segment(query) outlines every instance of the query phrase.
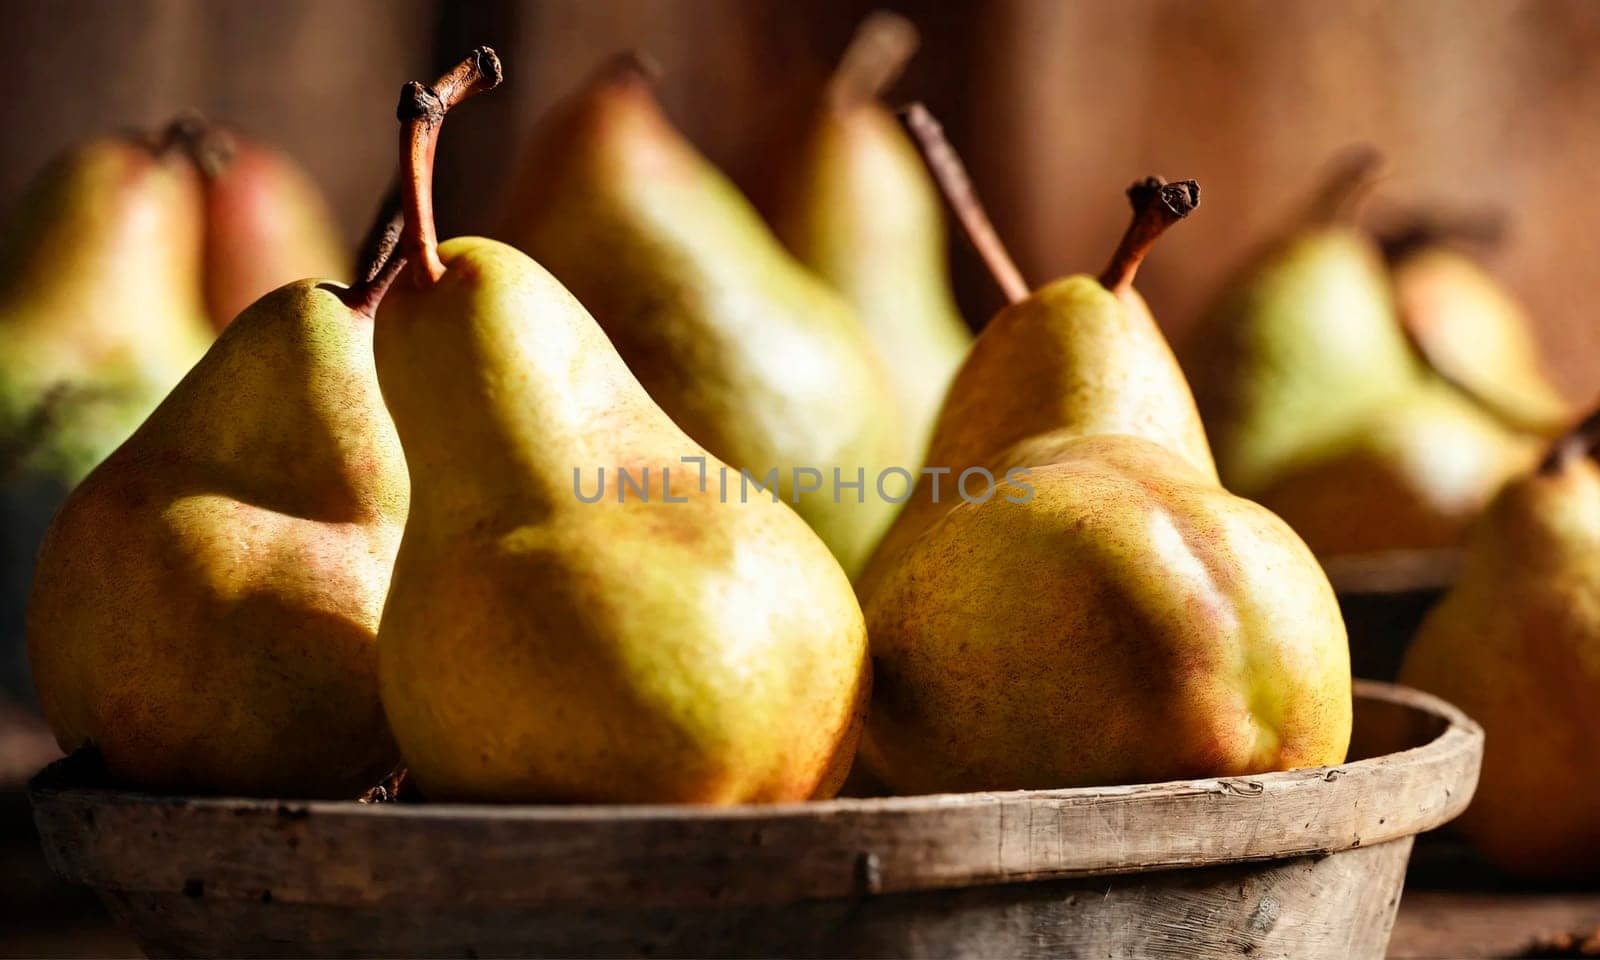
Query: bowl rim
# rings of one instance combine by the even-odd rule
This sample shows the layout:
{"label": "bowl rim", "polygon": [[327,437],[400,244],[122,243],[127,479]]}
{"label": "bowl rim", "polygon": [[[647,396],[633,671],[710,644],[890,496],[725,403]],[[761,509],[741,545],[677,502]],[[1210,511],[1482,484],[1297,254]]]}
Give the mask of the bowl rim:
{"label": "bowl rim", "polygon": [[202,882],[207,896],[255,897],[269,885],[277,902],[457,902],[469,888],[474,901],[573,906],[625,901],[667,905],[786,901],[1184,868],[1327,854],[1411,837],[1451,820],[1469,803],[1481,763],[1483,732],[1466,714],[1435,696],[1391,684],[1356,680],[1355,700],[1397,706],[1439,728],[1437,736],[1406,749],[1333,766],[1263,774],[1123,786],[863,798],[727,807],[655,805],[567,806],[448,803],[393,804],[163,795],[72,785],[70,761],[54,763],[31,782],[29,793],[51,865],[67,879],[97,887],[172,892]]}

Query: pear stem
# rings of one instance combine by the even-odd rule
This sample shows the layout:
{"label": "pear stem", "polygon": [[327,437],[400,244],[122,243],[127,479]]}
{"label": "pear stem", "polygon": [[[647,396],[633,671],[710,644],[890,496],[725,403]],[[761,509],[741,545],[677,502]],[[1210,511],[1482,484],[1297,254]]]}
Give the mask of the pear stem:
{"label": "pear stem", "polygon": [[386,191],[361,246],[357,262],[356,282],[345,290],[342,298],[353,311],[369,317],[375,316],[378,304],[407,260],[398,250],[404,226],[404,215],[401,186],[397,179]]}
{"label": "pear stem", "polygon": [[1438,246],[1466,247],[1481,250],[1491,250],[1504,242],[1508,229],[1509,216],[1504,209],[1495,208],[1453,213],[1431,212],[1415,213],[1386,230],[1378,232],[1376,238],[1386,260],[1392,264],[1420,249]]}
{"label": "pear stem", "polygon": [[1327,225],[1346,222],[1352,219],[1360,201],[1378,181],[1378,176],[1385,162],[1383,154],[1371,145],[1359,145],[1344,149],[1334,160],[1328,173],[1314,195],[1304,215],[1308,223]]}
{"label": "pear stem", "polygon": [[437,235],[433,212],[432,177],[439,130],[447,112],[465,99],[499,85],[503,77],[501,64],[491,48],[484,46],[476,49],[430,88],[417,81],[408,82],[403,89],[397,111],[402,126],[400,135],[402,203],[405,223],[401,240],[408,256],[423,272],[428,283],[438,282],[445,270],[437,251]]}
{"label": "pear stem", "polygon": [[199,111],[191,109],[181,113],[170,122],[157,141],[157,150],[182,149],[206,178],[215,178],[232,163],[237,147],[234,137],[226,130],[212,123]]}
{"label": "pear stem", "polygon": [[1600,410],[1595,410],[1554,441],[1539,467],[1539,472],[1546,474],[1557,473],[1579,460],[1594,453],[1600,442]]}
{"label": "pear stem", "polygon": [[357,263],[357,283],[371,283],[380,275],[394,254],[400,242],[404,226],[404,212],[401,182],[397,179],[387,189],[361,245]]}
{"label": "pear stem", "polygon": [[834,109],[842,110],[877,99],[896,81],[920,44],[918,32],[912,22],[903,16],[886,10],[878,10],[869,15],[858,27],[829,82],[828,98]]}
{"label": "pear stem", "polygon": [[1195,180],[1185,180],[1169,183],[1158,177],[1148,177],[1129,186],[1127,193],[1134,215],[1108,265],[1099,278],[1102,285],[1114,293],[1125,293],[1131,290],[1138,268],[1157,240],[1170,226],[1184,218],[1200,204],[1200,188]]}
{"label": "pear stem", "polygon": [[944,134],[940,124],[922,103],[916,101],[901,111],[901,120],[914,139],[947,204],[955,215],[966,237],[1009,302],[1015,303],[1027,298],[1030,289],[998,235],[975,191],[963,162]]}

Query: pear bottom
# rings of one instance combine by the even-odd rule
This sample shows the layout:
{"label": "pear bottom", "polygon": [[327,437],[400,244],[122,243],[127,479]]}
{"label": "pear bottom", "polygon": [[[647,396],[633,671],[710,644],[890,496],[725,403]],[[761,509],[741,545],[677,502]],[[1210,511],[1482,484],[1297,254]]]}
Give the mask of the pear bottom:
{"label": "pear bottom", "polygon": [[[428,505],[415,514],[402,544],[391,599],[380,630],[380,670],[384,706],[421,791],[430,798],[508,802],[709,803],[797,801],[836,793],[850,768],[869,692],[865,628],[846,576],[794,511],[765,501],[719,503],[712,497],[691,496],[689,503],[600,503],[553,513],[537,522],[493,532],[430,534]],[[693,491],[695,474],[677,469],[672,488]]]}
{"label": "pear bottom", "polygon": [[958,504],[929,526],[878,584],[866,605],[876,688],[862,753],[869,770],[900,793],[1087,786],[1254,773],[1343,762],[1350,738],[1351,700],[1347,639],[1333,592],[1308,550],[1281,521],[1257,505],[1232,496],[1168,450],[1140,438],[1111,435],[1072,440],[1050,464],[1031,470],[1032,500]]}

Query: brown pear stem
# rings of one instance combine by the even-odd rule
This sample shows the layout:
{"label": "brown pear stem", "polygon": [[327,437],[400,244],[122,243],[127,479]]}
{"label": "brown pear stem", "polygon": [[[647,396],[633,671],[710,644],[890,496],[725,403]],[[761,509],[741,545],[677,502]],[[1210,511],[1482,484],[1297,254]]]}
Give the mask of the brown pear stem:
{"label": "brown pear stem", "polygon": [[1361,199],[1376,183],[1385,161],[1381,152],[1371,145],[1358,145],[1347,148],[1335,157],[1328,172],[1315,193],[1304,215],[1306,222],[1316,224],[1332,224],[1346,222],[1352,219]]}
{"label": "brown pear stem", "polygon": [[401,182],[397,180],[390,184],[383,197],[359,249],[356,275],[357,283],[370,283],[380,275],[394,254],[400,242],[404,225],[404,214]]}
{"label": "brown pear stem", "polygon": [[1173,224],[1184,218],[1200,204],[1200,188],[1195,180],[1185,180],[1169,183],[1158,177],[1148,177],[1128,187],[1127,195],[1133,210],[1133,217],[1109,263],[1099,279],[1103,286],[1115,293],[1124,293],[1130,290],[1140,264],[1162,234]]}
{"label": "brown pear stem", "polygon": [[1600,409],[1596,409],[1554,441],[1539,467],[1541,473],[1550,474],[1557,473],[1578,460],[1593,454],[1600,445]]}
{"label": "brown pear stem", "polygon": [[635,49],[631,49],[613,55],[601,68],[598,74],[602,82],[617,83],[641,83],[647,86],[655,86],[662,78],[664,71],[659,62],[646,51]]}
{"label": "brown pear stem", "polygon": [[1488,251],[1504,243],[1509,227],[1509,214],[1503,209],[1494,208],[1465,212],[1442,213],[1437,211],[1415,213],[1384,230],[1377,233],[1376,238],[1386,260],[1392,264],[1418,250],[1438,246],[1464,247]]}
{"label": "brown pear stem", "polygon": [[445,270],[437,251],[437,235],[433,212],[432,176],[439,131],[447,111],[469,97],[497,86],[504,77],[500,61],[492,49],[485,46],[478,48],[431,87],[416,81],[408,82],[403,89],[397,111],[402,127],[400,137],[402,202],[405,223],[401,240],[408,257],[420,268],[428,283],[438,282]]}
{"label": "brown pear stem", "polygon": [[845,109],[877,99],[894,83],[918,48],[920,40],[916,27],[904,16],[885,10],[879,10],[872,13],[860,24],[845,51],[829,83],[828,98],[835,109]]}
{"label": "brown pear stem", "polygon": [[361,246],[357,262],[356,282],[344,291],[342,298],[352,310],[365,316],[374,317],[379,303],[407,260],[398,250],[405,222],[400,182],[396,181],[386,191]]}
{"label": "brown pear stem", "polygon": [[914,139],[947,204],[955,215],[966,237],[977,252],[1008,301],[1015,303],[1027,297],[1030,289],[995,230],[973,187],[965,166],[944,134],[940,122],[918,101],[901,110],[902,121]]}
{"label": "brown pear stem", "polygon": [[157,141],[157,150],[182,149],[206,178],[216,178],[233,160],[237,147],[234,137],[225,129],[212,123],[199,111],[191,109],[181,113],[170,122]]}

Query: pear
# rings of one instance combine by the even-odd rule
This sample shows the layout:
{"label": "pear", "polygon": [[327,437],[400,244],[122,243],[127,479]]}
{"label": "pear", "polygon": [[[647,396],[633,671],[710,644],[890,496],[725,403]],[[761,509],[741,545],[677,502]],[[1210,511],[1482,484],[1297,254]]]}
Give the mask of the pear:
{"label": "pear", "polygon": [[863,563],[897,509],[898,489],[880,488],[881,473],[909,455],[887,374],[850,306],[788,254],[744,197],[667,123],[637,58],[623,57],[604,68],[588,87],[546,119],[532,141],[524,189],[511,206],[504,235],[550,270],[593,314],[652,397],[680,427],[726,464],[772,482],[853,575]]}
{"label": "pear", "polygon": [[210,319],[220,329],[263,294],[302,277],[348,278],[351,260],[326,202],[315,182],[289,155],[194,116],[187,119],[189,146],[204,177],[206,214],[205,293]]}
{"label": "pear", "polygon": [[367,281],[350,288],[317,279],[292,282],[259,299],[237,318],[141,426],[75,489],[49,528],[39,555],[28,610],[28,653],[42,709],[63,750],[96,747],[115,780],[140,787],[213,793],[354,798],[397,760],[378,696],[376,630],[407,508],[408,479],[401,451],[378,390],[371,354],[373,310],[399,265],[372,264]]}
{"label": "pear", "polygon": [[1318,555],[1456,547],[1472,519],[1508,478],[1527,468],[1538,453],[1532,440],[1518,435],[1471,393],[1424,362],[1399,322],[1385,263],[1374,240],[1338,215],[1352,193],[1369,180],[1379,158],[1362,152],[1344,161],[1318,195],[1304,223],[1278,240],[1237,277],[1192,331],[1179,353],[1213,444],[1222,481],[1235,493],[1258,500],[1289,522]]}
{"label": "pear", "polygon": [[1514,873],[1543,878],[1594,877],[1600,857],[1600,726],[1595,725],[1593,704],[1600,695],[1600,469],[1592,459],[1600,418],[1593,415],[1555,446],[1539,468],[1506,485],[1474,526],[1460,579],[1426,618],[1407,653],[1400,675],[1402,682],[1447,698],[1484,726],[1487,740],[1481,776],[1472,804],[1455,825],[1493,862]]}
{"label": "pear", "polygon": [[43,530],[74,484],[127,437],[204,352],[212,336],[201,300],[201,245],[203,217],[198,180],[189,161],[170,137],[118,136],[95,139],[73,148],[52,162],[28,188],[0,234],[0,687],[25,700],[32,699],[23,649],[26,598]]}
{"label": "pear", "polygon": [[[898,519],[862,584],[874,671],[874,696],[861,753],[867,770],[898,792],[1068,787],[1253,773],[1342,762],[1352,723],[1347,637],[1334,593],[1310,551],[1281,519],[1219,486],[1187,386],[1132,282],[1137,265],[1161,231],[1194,208],[1199,188],[1190,181],[1167,184],[1153,178],[1131,188],[1135,219],[1104,275],[1059,279],[1005,308],[984,329],[952,385],[933,437],[934,462],[961,473],[1006,478],[935,502],[925,484]],[[910,117],[926,139],[935,131]]]}
{"label": "pear", "polygon": [[1346,195],[1367,183],[1381,159],[1364,151],[1347,157],[1337,166],[1299,225],[1274,243],[1236,276],[1180,345],[1179,355],[1215,450],[1221,477],[1231,491],[1250,498],[1259,495],[1281,472],[1389,410],[1403,394],[1418,386],[1426,375],[1396,321],[1383,261],[1371,238],[1337,216]]}
{"label": "pear", "polygon": [[1317,455],[1302,466],[1290,465],[1254,498],[1289,523],[1316,554],[1323,557],[1371,553],[1399,548],[1421,550],[1457,547],[1463,540],[1469,525],[1508,478],[1529,468],[1538,456],[1538,443],[1532,437],[1507,431],[1500,420],[1465,398],[1449,384],[1429,382],[1395,399],[1387,410],[1331,439]]}
{"label": "pear", "polygon": [[1384,253],[1389,262],[1396,303],[1402,323],[1433,369],[1465,390],[1513,429],[1549,434],[1566,427],[1572,418],[1570,406],[1545,373],[1527,311],[1483,265],[1448,241],[1453,234],[1448,223],[1422,221],[1382,238]]}
{"label": "pear", "polygon": [[0,411],[0,468],[13,477],[20,473],[54,476],[70,486],[123,441],[204,352],[212,337],[201,299],[202,208],[198,180],[187,158],[168,140],[116,137],[87,142],[54,161],[26,192],[0,243]]}
{"label": "pear", "polygon": [[868,689],[865,626],[847,578],[824,545],[795,512],[765,496],[720,491],[730,471],[677,426],[646,392],[587,311],[553,276],[514,247],[479,237],[434,243],[430,177],[438,124],[450,103],[499,79],[498,62],[487,56],[443,97],[411,84],[399,111],[407,123],[406,250],[412,263],[379,309],[375,349],[379,381],[399,432],[412,480],[413,498],[379,635],[382,699],[409,769],[428,797],[512,801],[732,803],[831,795],[848,772]]}
{"label": "pear", "polygon": [[915,147],[878,99],[916,49],[917,31],[904,17],[880,11],[864,20],[835,73],[798,149],[783,153],[791,168],[779,174],[784,186],[772,215],[774,230],[790,250],[851,303],[884,362],[916,457],[924,454],[948,384],[970,348],[972,336],[952,297],[942,203]]}

